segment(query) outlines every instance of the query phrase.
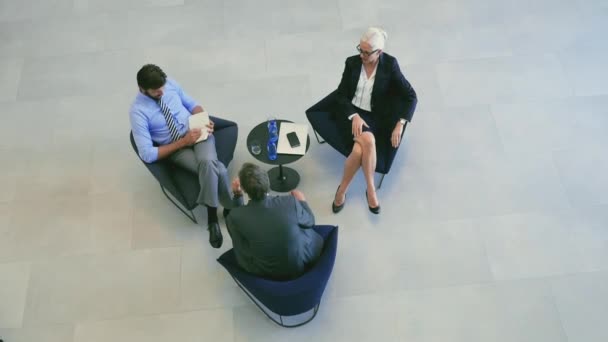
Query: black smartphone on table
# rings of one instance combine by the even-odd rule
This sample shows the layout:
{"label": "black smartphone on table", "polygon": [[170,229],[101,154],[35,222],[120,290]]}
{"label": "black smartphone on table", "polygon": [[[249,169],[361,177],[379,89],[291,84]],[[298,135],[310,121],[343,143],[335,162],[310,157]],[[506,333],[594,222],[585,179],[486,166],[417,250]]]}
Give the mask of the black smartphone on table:
{"label": "black smartphone on table", "polygon": [[296,133],[295,132],[291,132],[286,134],[287,138],[291,147],[294,148],[300,146],[300,142]]}

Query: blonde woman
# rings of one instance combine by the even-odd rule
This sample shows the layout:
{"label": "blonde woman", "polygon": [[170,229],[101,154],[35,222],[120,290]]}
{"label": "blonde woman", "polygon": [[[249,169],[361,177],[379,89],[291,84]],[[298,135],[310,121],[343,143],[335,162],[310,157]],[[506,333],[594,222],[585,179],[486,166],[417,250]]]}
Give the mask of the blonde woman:
{"label": "blonde woman", "polygon": [[344,208],[348,188],[356,172],[362,168],[367,185],[366,198],[370,212],[379,215],[380,207],[374,182],[374,174],[376,166],[376,144],[390,144],[390,148],[398,148],[405,124],[411,119],[417,103],[416,93],[401,71],[396,59],[383,51],[388,36],[382,29],[371,27],[362,36],[356,48],[360,54],[346,58],[344,71],[337,92],[337,120],[340,132],[347,146],[352,146],[352,151],[346,159],[342,178],[331,207],[335,214]]}

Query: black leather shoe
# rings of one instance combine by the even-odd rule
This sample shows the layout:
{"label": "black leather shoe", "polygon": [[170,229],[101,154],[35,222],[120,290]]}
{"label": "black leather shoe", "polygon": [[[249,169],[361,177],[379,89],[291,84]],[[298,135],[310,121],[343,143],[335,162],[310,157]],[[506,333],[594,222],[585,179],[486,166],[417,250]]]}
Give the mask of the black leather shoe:
{"label": "black leather shoe", "polygon": [[[341,211],[343,208],[345,204],[346,198],[346,194],[345,197],[345,201],[340,205],[339,206],[335,204],[335,197],[334,195],[334,199],[332,202],[332,209],[333,213],[337,213]],[[340,187],[338,186],[337,190],[336,191],[336,195]]]}
{"label": "black leather shoe", "polygon": [[380,212],[380,205],[376,206],[378,207],[373,207],[369,206],[368,194],[366,190],[365,196],[366,194],[366,201],[368,201],[368,207],[370,211],[371,212],[375,214],[379,214]]}
{"label": "black leather shoe", "polygon": [[208,226],[209,234],[209,241],[210,245],[214,248],[219,248],[221,247],[223,242],[223,238],[220,227],[218,222],[211,222],[213,223],[209,223],[209,228]]}
{"label": "black leather shoe", "polygon": [[222,212],[222,214],[225,220],[227,217],[230,213],[230,209],[228,209],[224,208]]}

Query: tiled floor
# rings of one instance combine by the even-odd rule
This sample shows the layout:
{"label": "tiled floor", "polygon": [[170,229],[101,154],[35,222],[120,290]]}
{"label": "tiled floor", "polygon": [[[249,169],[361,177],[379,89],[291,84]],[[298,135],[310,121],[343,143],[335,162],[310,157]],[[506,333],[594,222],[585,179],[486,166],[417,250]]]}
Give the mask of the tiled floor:
{"label": "tiled floor", "polygon": [[[304,1],[282,0],[0,0],[0,211],[0,336],[5,342],[178,341],[342,341],[489,342],[537,341],[602,342],[608,340],[608,176],[608,78],[606,33],[608,29],[608,6],[602,0],[426,0],[318,0]],[[384,211],[377,217],[366,211],[363,177],[356,177],[343,213],[332,215],[330,205],[344,159],[326,145],[311,144],[310,152],[293,166],[302,173],[301,189],[306,193],[319,223],[340,225],[339,255],[317,319],[298,329],[280,329],[265,318],[214,260],[232,245],[227,235],[221,251],[210,248],[204,226],[193,224],[164,198],[157,184],[130,149],[128,107],[137,90],[134,74],[143,63],[158,63],[210,111],[240,123],[239,144],[229,171],[233,176],[241,163],[252,160],[243,143],[249,130],[269,114],[305,123],[304,110],[337,86],[345,57],[354,54],[359,35],[370,23],[384,26],[389,35],[386,51],[396,56],[419,96],[419,106],[394,166],[378,194]]]}

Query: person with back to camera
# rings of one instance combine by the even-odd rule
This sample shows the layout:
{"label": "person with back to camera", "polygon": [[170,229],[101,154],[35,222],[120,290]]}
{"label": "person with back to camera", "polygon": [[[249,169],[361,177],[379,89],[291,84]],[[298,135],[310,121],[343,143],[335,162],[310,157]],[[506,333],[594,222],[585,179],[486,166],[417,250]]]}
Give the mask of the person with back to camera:
{"label": "person with back to camera", "polygon": [[387,37],[386,32],[379,28],[371,27],[363,34],[357,47],[359,54],[346,59],[343,74],[337,92],[337,121],[340,134],[348,146],[352,146],[352,151],[346,159],[342,178],[332,203],[332,211],[337,214],[344,207],[348,188],[358,169],[362,168],[365,177],[367,189],[365,194],[369,209],[373,214],[380,213],[380,205],[377,197],[374,179],[376,164],[376,139],[389,139],[392,148],[397,148],[400,144],[405,124],[411,119],[417,103],[417,94],[401,72],[397,59],[383,51]]}
{"label": "person with back to camera", "polygon": [[[133,136],[141,159],[148,164],[161,159],[165,159],[198,175],[201,189],[196,202],[207,207],[209,238],[210,245],[215,248],[221,247],[223,240],[217,217],[217,208],[220,203],[224,206],[226,215],[232,206],[232,199],[230,193],[230,180],[225,166],[218,158],[213,134],[214,124],[212,120],[207,127],[209,134],[208,139],[197,142],[202,133],[201,129],[189,129],[189,116],[204,112],[202,106],[184,92],[177,82],[168,78],[161,68],[152,64],[146,64],[137,72],[137,80],[139,91],[130,109],[130,119]],[[237,124],[227,121],[233,125]]]}
{"label": "person with back to camera", "polygon": [[[226,220],[228,231],[232,239],[235,256],[239,266],[249,273],[268,278],[280,280],[294,279],[306,271],[320,256],[324,241],[322,237],[312,229],[315,223],[315,218],[302,192],[294,189],[289,195],[273,196],[268,195],[270,184],[267,173],[256,165],[249,163],[245,163],[240,170],[238,179],[234,180],[232,184],[234,206]],[[250,198],[249,202],[245,206],[243,200],[241,186]]]}

